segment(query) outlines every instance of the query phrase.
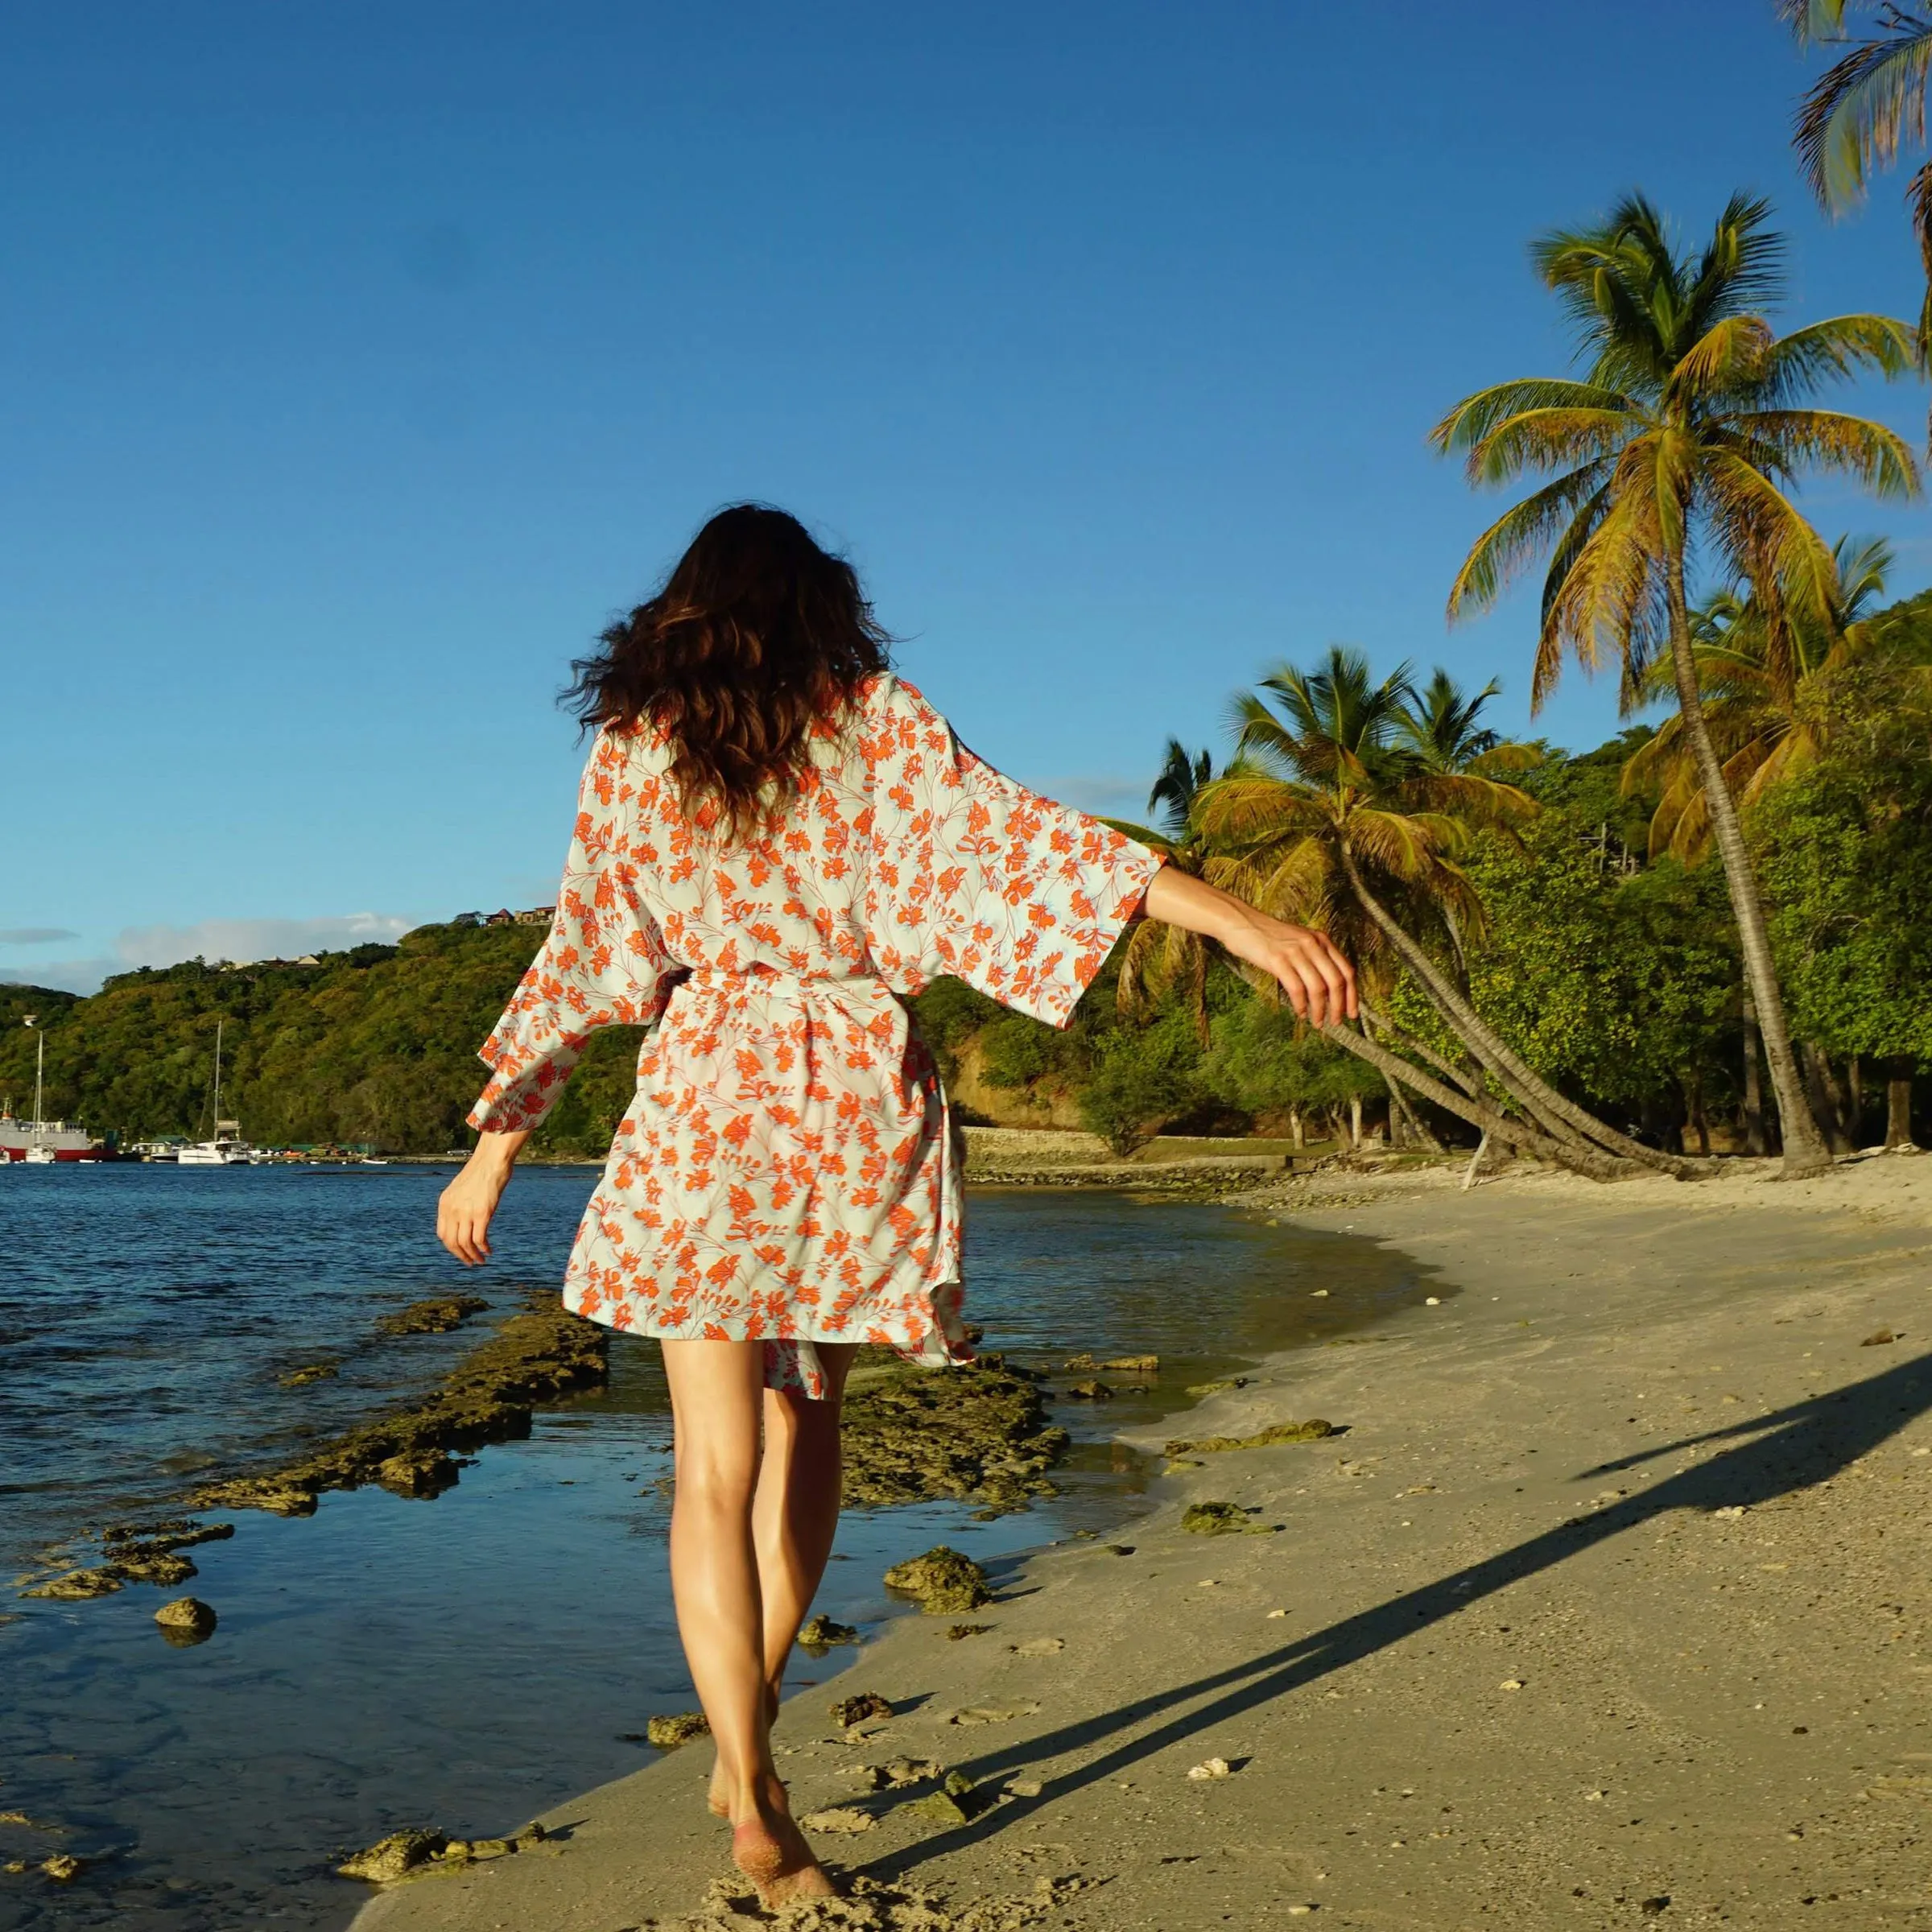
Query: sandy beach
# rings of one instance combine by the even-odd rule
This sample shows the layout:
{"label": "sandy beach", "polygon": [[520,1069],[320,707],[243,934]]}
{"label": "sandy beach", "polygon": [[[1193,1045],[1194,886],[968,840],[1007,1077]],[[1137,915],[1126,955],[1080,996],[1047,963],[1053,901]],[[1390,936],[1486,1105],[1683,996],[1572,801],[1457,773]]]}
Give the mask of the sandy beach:
{"label": "sandy beach", "polygon": [[[1074,1540],[997,1571],[981,1634],[949,1641],[949,1616],[906,1616],[833,1682],[791,1699],[776,1732],[797,1812],[841,1814],[816,1841],[859,1888],[853,1901],[788,1922],[989,1932],[1030,1925],[1179,1931],[1286,1922],[1432,1932],[1687,1922],[1766,1928],[1932,1925],[1932,1749],[1926,1535],[1932,1499],[1931,1160],[1885,1156],[1797,1185],[1743,1162],[1718,1182],[1596,1186],[1542,1172],[1508,1174],[1463,1192],[1451,1170],[1272,1182],[1238,1210],[1375,1238],[1430,1271],[1439,1300],[1362,1334],[1282,1356],[1175,1422],[1189,1439],[1321,1416],[1343,1432],[1323,1440],[1181,1457],[1117,1543]],[[703,1803],[711,1753],[700,1744],[544,1814],[542,1844],[375,1895],[357,1932],[581,1932],[758,1922]],[[894,1760],[964,1773],[974,1785],[953,1823],[909,1807],[937,1781],[884,1782]],[[828,1698],[864,1691],[889,1700],[893,1715],[847,1735],[828,1717]],[[1254,1534],[1188,1534],[1182,1512],[1203,1501],[1236,1504]]]}

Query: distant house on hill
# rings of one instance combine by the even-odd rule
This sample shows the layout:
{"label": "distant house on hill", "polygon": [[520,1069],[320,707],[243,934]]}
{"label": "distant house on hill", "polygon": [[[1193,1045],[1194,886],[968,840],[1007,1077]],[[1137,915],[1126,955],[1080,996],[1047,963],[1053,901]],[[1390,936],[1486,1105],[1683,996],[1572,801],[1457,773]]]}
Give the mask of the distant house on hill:
{"label": "distant house on hill", "polygon": [[457,914],[449,923],[460,927],[521,926],[548,926],[554,919],[555,906],[542,906],[516,911],[502,907],[492,913],[470,911]]}

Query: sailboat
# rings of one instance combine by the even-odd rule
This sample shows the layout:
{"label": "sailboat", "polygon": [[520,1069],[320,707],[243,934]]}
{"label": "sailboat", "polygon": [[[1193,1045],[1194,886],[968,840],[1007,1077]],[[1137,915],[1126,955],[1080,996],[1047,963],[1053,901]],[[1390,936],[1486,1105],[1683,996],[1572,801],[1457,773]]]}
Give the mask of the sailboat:
{"label": "sailboat", "polygon": [[25,1023],[37,1029],[36,1071],[33,1121],[29,1124],[19,1122],[12,1116],[10,1096],[0,1108],[0,1165],[19,1162],[27,1164],[48,1165],[99,1158],[85,1129],[62,1121],[47,1121],[43,1115],[44,1030],[39,1027],[38,1016],[23,1016]]}
{"label": "sailboat", "polygon": [[247,1165],[253,1150],[239,1137],[239,1121],[221,1118],[221,1080],[223,1021],[218,1018],[214,1065],[213,1095],[215,1137],[211,1141],[184,1145],[175,1156],[178,1166],[219,1166]]}

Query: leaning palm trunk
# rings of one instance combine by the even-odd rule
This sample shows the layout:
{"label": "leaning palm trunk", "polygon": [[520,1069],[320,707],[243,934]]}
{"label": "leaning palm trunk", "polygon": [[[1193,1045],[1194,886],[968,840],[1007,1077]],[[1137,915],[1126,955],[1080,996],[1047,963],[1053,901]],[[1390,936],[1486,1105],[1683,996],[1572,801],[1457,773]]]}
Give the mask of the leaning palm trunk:
{"label": "leaning palm trunk", "polygon": [[1481,1101],[1455,1092],[1355,1030],[1339,1022],[1329,1022],[1321,1028],[1323,1036],[1338,1046],[1377,1068],[1389,1081],[1399,1083],[1476,1127],[1491,1139],[1522,1154],[1544,1159],[1595,1179],[1608,1180],[1631,1176],[1647,1170],[1649,1164],[1612,1156],[1596,1149],[1558,1141],[1521,1120],[1504,1115]]}
{"label": "leaning palm trunk", "polygon": [[1778,1111],[1783,1149],[1783,1171],[1788,1179],[1827,1169],[1831,1158],[1811,1111],[1791,1042],[1761,902],[1736,807],[1711,737],[1700,693],[1688,618],[1681,549],[1671,554],[1666,572],[1671,654],[1682,732],[1691,746],[1702,785],[1712,839],[1720,853]]}
{"label": "leaning palm trunk", "polygon": [[1424,949],[1371,894],[1345,846],[1341,856],[1351,890],[1361,906],[1395,947],[1458,1037],[1530,1114],[1546,1138],[1581,1154],[1599,1150],[1681,1179],[1688,1179],[1699,1170],[1682,1158],[1642,1146],[1577,1106],[1536,1075],[1464,1000]]}

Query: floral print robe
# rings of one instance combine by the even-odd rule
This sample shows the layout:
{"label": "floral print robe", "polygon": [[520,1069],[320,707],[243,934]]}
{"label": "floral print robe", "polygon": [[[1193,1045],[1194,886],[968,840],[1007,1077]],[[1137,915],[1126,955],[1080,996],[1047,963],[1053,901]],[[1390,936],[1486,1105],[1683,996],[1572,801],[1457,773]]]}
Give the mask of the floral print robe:
{"label": "floral print robe", "polygon": [[609,1024],[646,1026],[635,1092],[577,1236],[566,1274],[565,1305],[613,1328],[663,1337],[764,1340],[767,1385],[824,1393],[815,1341],[872,1342],[934,1364],[970,1358],[960,1321],[961,1177],[938,1071],[901,1000],[948,973],[1016,1009],[1063,1026],[1162,862],[1144,847],[1080,813],[1040,799],[972,756],[910,684],[884,675],[863,686],[848,719],[819,727],[803,781],[774,828],[742,844],[727,842],[706,807],[687,819],[670,779],[667,746],[650,731],[600,734],[589,758],[552,930],[481,1055],[493,1071],[469,1125],[498,1132],[535,1127],[555,1101],[593,1028]]}

